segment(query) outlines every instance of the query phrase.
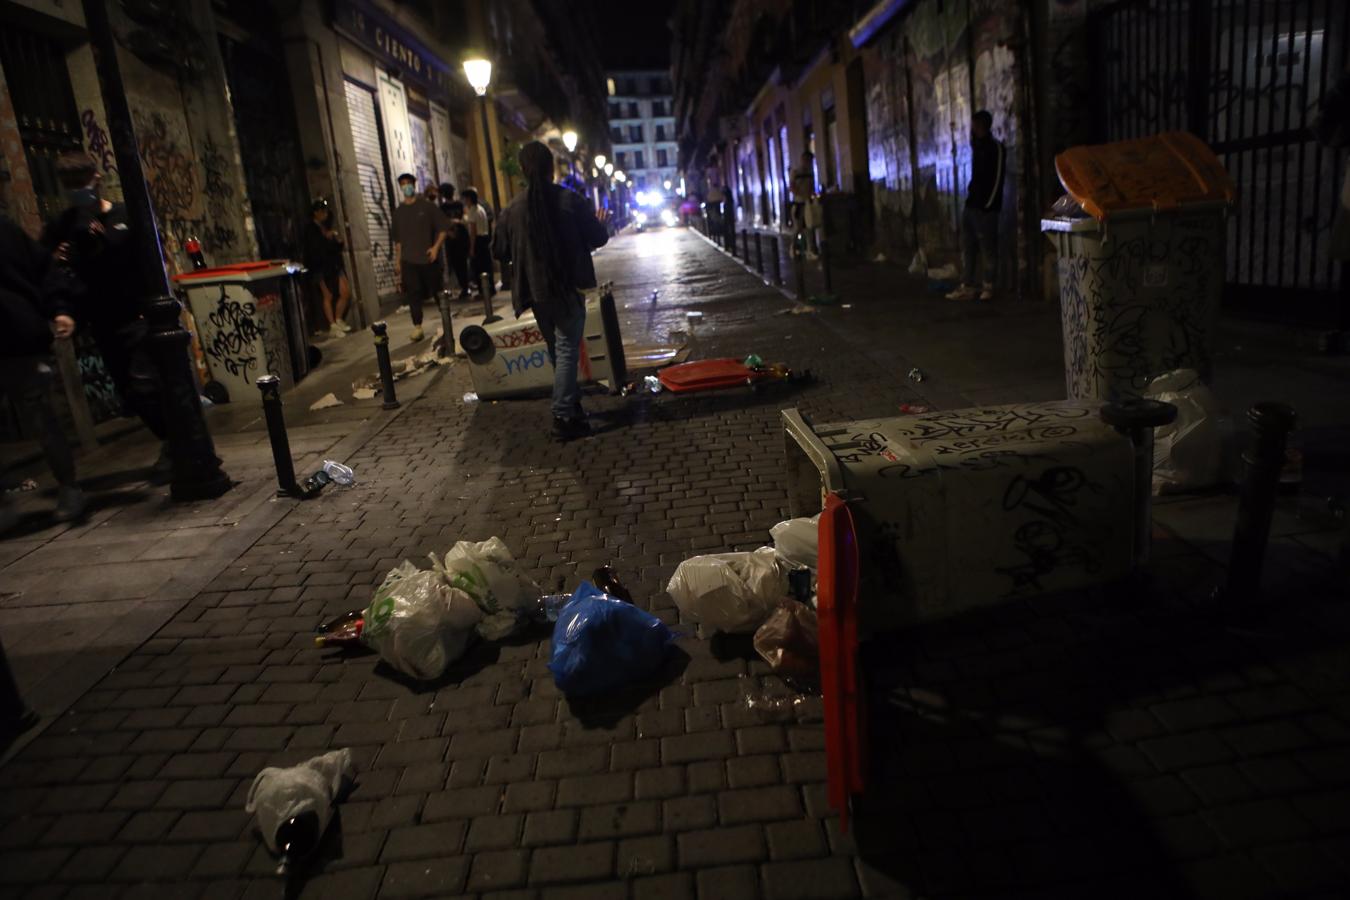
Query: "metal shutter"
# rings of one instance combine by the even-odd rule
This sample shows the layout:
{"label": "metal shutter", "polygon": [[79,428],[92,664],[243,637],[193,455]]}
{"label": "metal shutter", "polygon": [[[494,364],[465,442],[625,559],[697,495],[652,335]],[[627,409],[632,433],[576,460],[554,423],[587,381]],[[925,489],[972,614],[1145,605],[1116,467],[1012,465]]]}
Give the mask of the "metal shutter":
{"label": "metal shutter", "polygon": [[392,208],[386,187],[385,166],[373,91],[349,80],[344,82],[356,156],[356,162],[371,249],[377,287],[381,295],[395,293],[397,289],[397,277],[390,230]]}

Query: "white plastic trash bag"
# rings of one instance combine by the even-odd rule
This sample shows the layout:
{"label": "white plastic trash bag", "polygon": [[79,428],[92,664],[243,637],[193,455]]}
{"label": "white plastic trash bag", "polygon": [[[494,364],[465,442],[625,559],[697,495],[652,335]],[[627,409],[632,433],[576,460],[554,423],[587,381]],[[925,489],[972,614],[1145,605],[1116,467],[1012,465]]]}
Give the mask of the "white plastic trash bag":
{"label": "white plastic trash bag", "polygon": [[304,829],[306,841],[316,843],[327,827],[335,803],[353,778],[354,771],[350,749],[343,748],[313,758],[297,766],[286,768],[267,767],[261,770],[254,779],[246,803],[245,811],[255,816],[257,827],[267,848],[274,853],[284,853],[291,860],[311,852],[314,846],[287,846],[287,835],[277,836],[288,822],[314,816],[316,827]]}
{"label": "white plastic trash bag", "polygon": [[514,610],[523,608],[538,600],[542,593],[538,585],[521,570],[504,542],[497,536],[481,542],[459,541],[445,554],[443,561],[438,561],[432,553],[433,564],[442,572],[448,584],[468,595],[479,607],[485,615],[492,615],[504,610]]}
{"label": "white plastic trash bag", "polygon": [[819,514],[808,518],[795,518],[786,520],[775,525],[770,531],[775,551],[780,559],[794,567],[806,567],[814,571],[817,567]]}
{"label": "white plastic trash bag", "polygon": [[440,572],[420,570],[406,561],[387,575],[370,606],[364,612],[363,642],[375,649],[385,661],[402,673],[420,680],[435,679],[442,675],[448,666],[465,652],[483,613],[468,594],[447,584]]}
{"label": "white plastic trash bag", "polygon": [[1171,493],[1205,488],[1216,484],[1222,477],[1222,434],[1219,421],[1220,409],[1215,395],[1194,370],[1180,369],[1157,376],[1149,384],[1145,395],[1151,398],[1173,404],[1177,409],[1177,417],[1173,423],[1156,428],[1154,434],[1153,489],[1154,494]]}
{"label": "white plastic trash bag", "polygon": [[679,565],[666,588],[681,611],[712,631],[739,633],[753,632],[765,620],[788,591],[787,567],[779,560],[773,547],[764,547],[756,551],[699,556],[686,560]]}

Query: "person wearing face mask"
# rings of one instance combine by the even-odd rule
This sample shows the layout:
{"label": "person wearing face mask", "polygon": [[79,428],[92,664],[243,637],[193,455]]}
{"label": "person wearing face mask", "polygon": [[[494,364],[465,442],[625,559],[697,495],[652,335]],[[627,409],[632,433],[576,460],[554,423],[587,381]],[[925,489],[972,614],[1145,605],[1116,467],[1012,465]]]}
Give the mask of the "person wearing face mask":
{"label": "person wearing face mask", "polygon": [[439,208],[417,192],[415,176],[404,172],[397,179],[403,200],[393,213],[391,237],[395,245],[395,255],[399,262],[400,289],[409,308],[414,327],[411,336],[413,343],[422,340],[425,334],[422,327],[424,302],[433,301],[441,286],[439,254],[450,224]]}
{"label": "person wearing face mask", "polygon": [[320,289],[325,317],[331,335],[341,337],[353,330],[345,321],[350,294],[350,285],[346,274],[343,253],[344,242],[332,226],[331,210],[326,200],[320,199],[311,204],[312,218],[306,225],[304,237],[304,260],[306,268],[311,272]]}
{"label": "person wearing face mask", "polygon": [[[133,226],[123,205],[100,196],[100,174],[92,157],[79,151],[62,154],[55,167],[58,180],[67,193],[70,206],[51,221],[44,230],[41,241],[57,264],[73,276],[76,317],[94,339],[123,404],[124,414],[137,416],[163,443],[167,438],[159,376],[147,349],[148,326],[141,312],[144,302],[163,288],[147,285],[135,259]],[[157,483],[167,483],[173,471],[166,442],[150,476]]]}

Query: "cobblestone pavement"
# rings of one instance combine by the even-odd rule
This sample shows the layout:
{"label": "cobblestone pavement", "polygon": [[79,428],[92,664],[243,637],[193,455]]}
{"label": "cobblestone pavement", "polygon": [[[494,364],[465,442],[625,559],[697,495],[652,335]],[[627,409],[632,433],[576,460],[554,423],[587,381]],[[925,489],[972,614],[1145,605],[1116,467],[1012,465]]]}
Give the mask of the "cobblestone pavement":
{"label": "cobblestone pavement", "polygon": [[663,588],[676,563],[695,552],[758,547],[787,510],[778,409],[795,404],[821,422],[887,414],[917,394],[863,346],[884,336],[841,329],[816,315],[776,315],[791,306],[689,232],[662,232],[618,239],[598,258],[603,277],[614,277],[627,328],[660,336],[704,313],[693,329],[698,356],[758,354],[816,372],[818,385],[697,397],[587,397],[600,434],[560,447],[544,440],[546,400],[466,404],[467,369],[454,366],[348,459],[362,483],[293,508],[0,773],[0,895],[32,897],[282,897],[283,889],[242,808],[254,773],[341,746],[354,749],[360,774],[310,875],[289,892],[302,897],[791,898],[870,896],[1259,896],[1340,891],[1350,856],[1350,715],[1345,594],[1329,586],[1333,545],[1286,515],[1274,545],[1277,594],[1267,612],[1220,613],[1201,600],[1220,572],[1189,518],[1181,506],[1161,518],[1153,588],[1012,602],[877,642],[870,650],[873,784],[846,836],[824,804],[824,756],[818,704],[805,703],[794,721],[762,721],[742,698],[775,685],[744,642],[686,638],[657,680],[581,704],[562,699],[548,674],[546,634],[477,647],[437,684],[408,684],[366,656],[317,652],[311,630],[322,617],[365,605],[385,570],[462,540],[500,535],[541,584],[575,579],[612,560],[641,603],[673,624],[679,618]]}

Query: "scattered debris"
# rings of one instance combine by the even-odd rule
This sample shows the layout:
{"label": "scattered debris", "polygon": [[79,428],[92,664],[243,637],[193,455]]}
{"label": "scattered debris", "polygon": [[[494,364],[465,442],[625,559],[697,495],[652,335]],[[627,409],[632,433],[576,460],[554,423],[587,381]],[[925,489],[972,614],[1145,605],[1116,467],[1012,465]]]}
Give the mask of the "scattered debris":
{"label": "scattered debris", "polygon": [[361,387],[359,388],[353,388],[352,395],[353,399],[360,400],[367,400],[375,398],[377,392],[374,387]]}
{"label": "scattered debris", "polygon": [[819,307],[800,302],[789,308],[777,311],[774,315],[801,315],[816,314],[820,312]]}
{"label": "scattered debris", "polygon": [[755,650],[775,671],[785,675],[803,678],[816,678],[819,670],[818,627],[816,611],[809,606],[795,601],[785,601],[777,606],[755,633],[753,643]]}
{"label": "scattered debris", "polygon": [[637,606],[605,593],[588,582],[583,582],[559,613],[554,629],[548,667],[558,688],[570,698],[598,694],[648,678],[663,666],[675,634],[659,619]]}
{"label": "scattered debris", "polygon": [[909,370],[907,377],[912,381],[919,383],[923,382],[926,377],[924,372],[917,367],[914,367]]}
{"label": "scattered debris", "polygon": [[24,480],[6,491],[11,493],[35,491],[38,487],[38,482],[32,478],[25,478]]}
{"label": "scattered debris", "polygon": [[771,546],[756,551],[695,556],[680,563],[667,586],[667,590],[682,613],[714,632],[751,633],[762,624],[776,605],[788,592],[787,569]]}
{"label": "scattered debris", "polygon": [[337,398],[334,393],[330,392],[311,404],[309,408],[310,411],[317,411],[344,405],[342,401]]}
{"label": "scattered debris", "polygon": [[902,414],[915,415],[927,413],[932,411],[932,407],[924,404],[910,403],[903,403],[899,405],[899,410]]}
{"label": "scattered debris", "polygon": [[649,375],[644,377],[643,382],[644,388],[651,393],[656,394],[662,392],[662,384],[657,375]]}
{"label": "scattered debris", "polygon": [[471,391],[464,394],[462,400],[466,404],[475,404],[479,402],[479,398],[476,392]]}
{"label": "scattered debris", "polygon": [[819,519],[819,514],[811,517],[791,518],[778,523],[769,530],[775,552],[780,560],[792,566],[815,570],[817,565]]}
{"label": "scattered debris", "polygon": [[474,629],[483,617],[483,612],[468,593],[448,584],[440,571],[418,570],[412,563],[406,561],[389,572],[363,616],[362,642],[376,650],[384,661],[404,674],[418,680],[432,680],[441,676],[452,662],[462,656],[475,634]]}
{"label": "scattered debris", "polygon": [[353,470],[349,467],[333,460],[323,460],[323,470],[333,482],[341,486],[350,486],[356,483]]}
{"label": "scattered debris", "polygon": [[852,308],[852,304],[848,303],[844,303],[846,304],[841,304],[841,309],[850,309]]}
{"label": "scattered debris", "polygon": [[878,263],[883,263],[887,262],[887,258],[884,253],[877,253],[873,259],[873,262]]}
{"label": "scattered debris", "polygon": [[266,767],[254,778],[244,810],[255,816],[256,825],[268,850],[281,856],[276,874],[284,875],[316,849],[332,816],[333,809],[353,780],[354,770],[351,750],[343,748],[310,759],[302,764],[288,768]]}

